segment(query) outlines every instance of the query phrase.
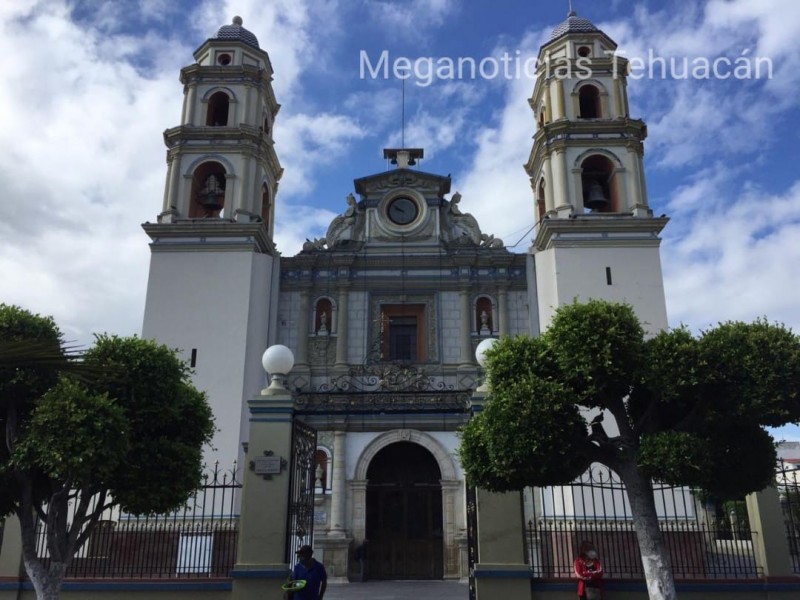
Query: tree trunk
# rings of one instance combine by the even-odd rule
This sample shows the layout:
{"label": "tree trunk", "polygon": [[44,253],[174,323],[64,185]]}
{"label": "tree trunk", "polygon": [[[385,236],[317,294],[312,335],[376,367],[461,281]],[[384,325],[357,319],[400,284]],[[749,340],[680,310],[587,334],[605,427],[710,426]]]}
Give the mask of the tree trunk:
{"label": "tree trunk", "polygon": [[62,562],[51,560],[50,567],[46,569],[37,555],[36,544],[36,519],[31,508],[26,512],[23,507],[16,511],[20,521],[23,553],[23,561],[26,572],[34,588],[38,600],[59,600],[66,565]]}
{"label": "tree trunk", "polygon": [[676,600],[675,584],[669,556],[660,530],[651,481],[640,474],[635,463],[627,463],[623,465],[617,465],[619,474],[626,488],[631,507],[634,528],[636,532],[648,593],[650,600]]}

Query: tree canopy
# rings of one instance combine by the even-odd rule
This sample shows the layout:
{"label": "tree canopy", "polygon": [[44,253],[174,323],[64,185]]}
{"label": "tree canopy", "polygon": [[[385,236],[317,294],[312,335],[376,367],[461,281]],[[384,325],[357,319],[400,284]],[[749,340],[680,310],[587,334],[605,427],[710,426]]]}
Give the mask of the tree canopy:
{"label": "tree canopy", "polygon": [[469,484],[497,492],[568,483],[595,462],[617,471],[627,489],[642,549],[658,538],[658,522],[652,500],[652,480],[701,488],[718,499],[733,499],[764,488],[774,480],[776,449],[765,427],[800,422],[800,338],[786,327],[759,319],[752,323],[728,322],[694,335],[684,327],[647,337],[631,306],[598,301],[561,306],[548,329],[540,337],[501,338],[487,353],[488,396],[483,409],[462,429],[459,456]]}
{"label": "tree canopy", "polygon": [[[24,563],[40,598],[57,597],[61,579],[74,553],[84,543],[104,509],[116,504],[131,514],[170,512],[181,507],[191,493],[202,483],[202,447],[211,440],[214,428],[211,410],[203,394],[190,383],[188,367],[168,347],[135,337],[97,336],[93,347],[78,356],[66,350],[53,319],[0,303],[0,423],[2,427],[0,453],[0,516],[16,513],[22,526]],[[35,551],[35,515],[46,524],[50,569],[45,570]],[[71,524],[66,517],[68,510],[75,511]]]}

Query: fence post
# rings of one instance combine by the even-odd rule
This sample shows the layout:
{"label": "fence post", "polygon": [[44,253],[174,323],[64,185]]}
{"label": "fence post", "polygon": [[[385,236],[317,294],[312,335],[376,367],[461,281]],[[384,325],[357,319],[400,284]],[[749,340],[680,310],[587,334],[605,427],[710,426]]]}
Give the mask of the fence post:
{"label": "fence post", "polygon": [[[231,574],[233,581],[233,600],[281,600],[283,596],[280,586],[287,578],[290,566],[285,560],[290,476],[288,469],[292,446],[293,400],[289,391],[265,394],[266,390],[260,396],[248,401],[250,415],[249,438],[247,452],[242,470],[242,500],[236,564]],[[272,458],[286,459],[278,474],[256,474],[254,462],[257,458],[264,457],[270,452]]]}
{"label": "fence post", "polygon": [[[512,598],[516,600],[526,600],[531,598],[531,570],[525,559],[525,527],[522,504],[522,492],[492,493],[478,488],[476,501],[477,517],[477,537],[479,562],[475,565],[474,574],[477,600],[496,600],[500,598]],[[472,397],[473,412],[479,412],[482,408],[486,393],[479,389]]]}
{"label": "fence post", "polygon": [[777,488],[772,486],[759,492],[748,495],[746,501],[752,535],[753,548],[757,567],[762,569],[765,578],[787,577],[792,575],[792,568],[784,521]]}

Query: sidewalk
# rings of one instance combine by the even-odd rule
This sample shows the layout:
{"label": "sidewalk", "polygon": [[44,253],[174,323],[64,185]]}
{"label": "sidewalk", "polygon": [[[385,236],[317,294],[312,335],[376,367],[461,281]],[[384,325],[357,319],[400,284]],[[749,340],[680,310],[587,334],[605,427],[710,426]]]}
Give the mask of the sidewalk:
{"label": "sidewalk", "polygon": [[325,595],[325,600],[359,600],[363,599],[376,600],[466,600],[468,596],[468,589],[466,584],[447,581],[370,581],[363,583],[355,582],[347,584],[330,584]]}

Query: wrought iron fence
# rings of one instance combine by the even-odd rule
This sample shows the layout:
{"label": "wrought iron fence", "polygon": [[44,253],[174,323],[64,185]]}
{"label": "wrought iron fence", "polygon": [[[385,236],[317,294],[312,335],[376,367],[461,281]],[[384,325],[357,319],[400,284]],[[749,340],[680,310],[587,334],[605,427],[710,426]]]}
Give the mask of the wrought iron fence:
{"label": "wrought iron fence", "polygon": [[777,476],[777,484],[785,525],[788,545],[794,573],[800,573],[800,465],[788,463],[781,460],[778,465]]}
{"label": "wrought iron fence", "polygon": [[[607,577],[641,579],[644,575],[629,503],[624,486],[617,475],[605,467],[594,466],[570,485],[533,489],[532,515],[527,526],[528,555],[534,578],[573,578],[573,563],[583,540],[589,540],[597,547]],[[654,483],[654,497],[660,525],[675,577],[679,579],[751,579],[760,576],[755,561],[747,515],[743,502],[713,503],[702,499],[701,495],[686,487],[673,487]]]}
{"label": "wrought iron fence", "polygon": [[[188,501],[183,509],[167,515],[144,516],[128,515],[113,507],[104,511],[99,522],[82,548],[76,553],[66,573],[66,578],[182,578],[227,577],[235,562],[239,527],[239,509],[241,484],[235,463],[232,469],[220,469],[218,465],[204,477],[203,485]],[[49,561],[46,540],[46,526],[40,521],[37,534],[37,552],[47,565]]]}

